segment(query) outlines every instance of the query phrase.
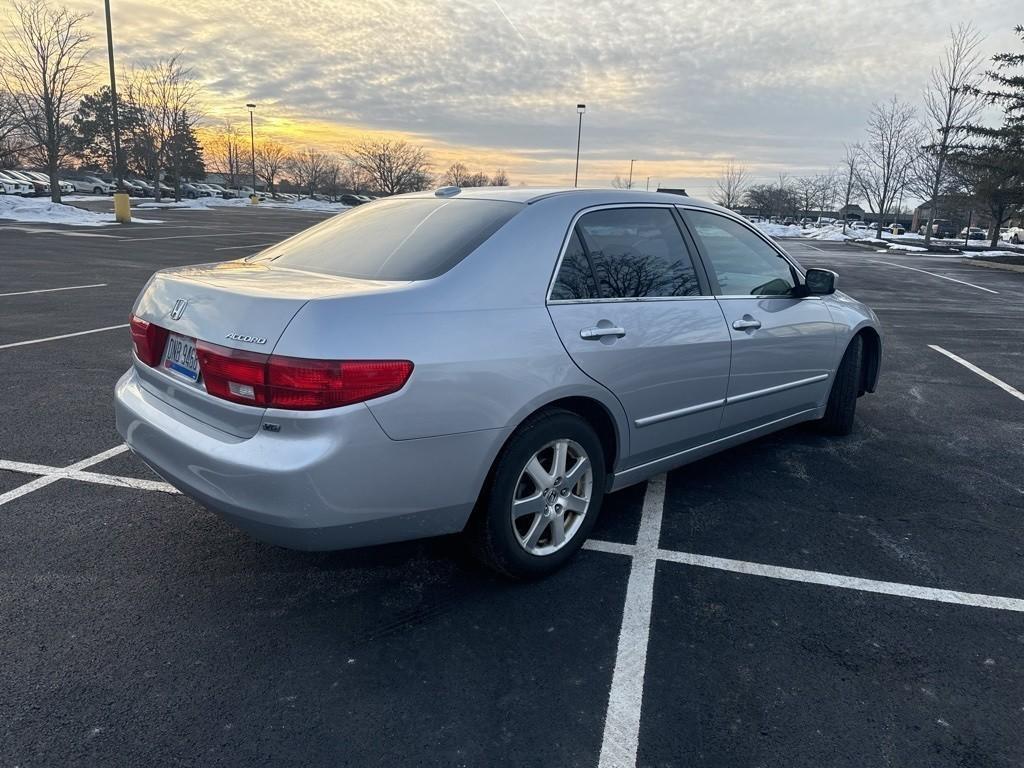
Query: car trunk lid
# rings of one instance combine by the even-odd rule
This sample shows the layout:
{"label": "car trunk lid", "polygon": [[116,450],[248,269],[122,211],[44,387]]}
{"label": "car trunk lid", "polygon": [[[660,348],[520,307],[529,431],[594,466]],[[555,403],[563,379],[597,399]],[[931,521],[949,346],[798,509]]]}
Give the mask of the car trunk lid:
{"label": "car trunk lid", "polygon": [[[274,267],[272,263],[235,261],[165,270],[156,274],[139,296],[133,315],[166,330],[173,336],[266,355],[270,354],[296,313],[311,299],[364,295],[394,288],[396,283],[339,277]],[[136,359],[135,366],[145,388],[178,409],[201,422],[238,437],[248,437],[257,433],[265,408],[234,403],[210,395],[205,388],[201,369],[197,381],[193,382],[168,370],[158,362],[151,366]]]}

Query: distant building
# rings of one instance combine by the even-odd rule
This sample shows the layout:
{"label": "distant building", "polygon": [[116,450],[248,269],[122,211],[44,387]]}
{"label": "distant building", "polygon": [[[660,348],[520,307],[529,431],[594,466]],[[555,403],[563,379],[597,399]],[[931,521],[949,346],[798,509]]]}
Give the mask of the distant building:
{"label": "distant building", "polygon": [[686,190],[682,188],[663,188],[659,187],[656,191],[660,193],[667,193],[674,194],[682,196],[688,196]]}
{"label": "distant building", "polygon": [[842,207],[836,212],[836,217],[840,219],[845,219],[859,221],[863,221],[866,213],[860,205],[856,204],[850,204]]}

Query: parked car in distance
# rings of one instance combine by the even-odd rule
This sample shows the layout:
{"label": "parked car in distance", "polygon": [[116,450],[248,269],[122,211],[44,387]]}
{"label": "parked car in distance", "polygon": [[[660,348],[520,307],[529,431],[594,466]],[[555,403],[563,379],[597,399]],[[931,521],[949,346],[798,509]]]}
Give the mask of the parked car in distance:
{"label": "parked car in distance", "polygon": [[182,182],[180,186],[181,195],[186,198],[191,199],[196,199],[204,197],[212,197],[215,193],[203,184],[199,183]]}
{"label": "parked car in distance", "polygon": [[0,183],[4,194],[10,194],[25,197],[35,196],[35,185],[4,170],[0,169]]}
{"label": "parked car in distance", "polygon": [[[44,184],[48,192],[50,188],[50,180],[48,175],[38,171],[24,170],[19,172],[37,183]],[[62,194],[73,194],[75,190],[73,186],[68,182],[62,179],[58,179],[58,183]]]}
{"label": "parked car in distance", "polygon": [[[957,235],[957,230],[951,221],[947,219],[934,219],[932,223],[932,236],[939,238],[955,238]],[[919,227],[919,234],[925,235],[927,231],[927,221]]]}
{"label": "parked car in distance", "polygon": [[338,199],[342,204],[350,206],[356,206],[363,205],[366,201],[359,196],[354,194],[342,194]]}
{"label": "parked car in distance", "polygon": [[115,185],[105,181],[98,176],[92,175],[73,175],[65,177],[65,180],[70,183],[76,192],[108,195],[113,193],[116,189]]}
{"label": "parked car in distance", "polygon": [[906,233],[906,229],[901,223],[896,222],[889,224],[884,228],[889,230],[891,234],[896,235],[902,235]]}
{"label": "parked car in distance", "polygon": [[1020,245],[1024,244],[1024,227],[1011,227],[1007,229],[1004,239],[1014,245]]}
{"label": "parked car in distance", "polygon": [[48,196],[50,193],[50,187],[48,179],[44,182],[33,178],[18,170],[9,169],[4,172],[9,176],[28,184],[32,187],[34,196]]}
{"label": "parked car in distance", "polygon": [[216,183],[204,182],[204,184],[215,192],[220,197],[226,199],[233,197],[225,187]]}
{"label": "parked car in distance", "polygon": [[987,234],[986,230],[976,227],[971,227],[969,228],[965,227],[959,232],[959,237],[970,240],[987,240]]}
{"label": "parked car in distance", "polygon": [[293,548],[324,551],[462,531],[481,560],[508,577],[537,577],[560,567],[581,547],[595,523],[605,495],[705,456],[800,422],[815,421],[826,434],[849,434],[858,397],[876,388],[882,349],[877,318],[867,306],[837,291],[834,271],[803,268],[772,240],[727,209],[672,194],[603,190],[449,187],[362,205],[242,260],[161,270],[148,282],[129,313],[133,363],[115,387],[116,427],[129,446],[171,484],[261,540]]}

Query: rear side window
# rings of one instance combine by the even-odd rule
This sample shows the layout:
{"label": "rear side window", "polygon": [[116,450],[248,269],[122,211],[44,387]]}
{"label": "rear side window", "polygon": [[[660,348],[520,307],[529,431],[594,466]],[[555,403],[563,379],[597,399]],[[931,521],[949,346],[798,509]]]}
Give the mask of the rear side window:
{"label": "rear side window", "polygon": [[379,201],[356,208],[286,240],[256,256],[255,260],[271,259],[275,265],[345,277],[391,281],[427,280],[443,274],[461,261],[522,209],[523,204],[501,201],[462,199],[405,198]]}
{"label": "rear side window", "polygon": [[597,288],[592,268],[578,236],[575,231],[570,238],[555,284],[552,289],[551,300],[583,300],[598,298]]}
{"label": "rear side window", "polygon": [[699,283],[689,252],[672,212],[665,208],[622,208],[595,211],[581,217],[577,225],[577,231],[592,264],[600,296],[606,298],[681,297],[700,295]]}

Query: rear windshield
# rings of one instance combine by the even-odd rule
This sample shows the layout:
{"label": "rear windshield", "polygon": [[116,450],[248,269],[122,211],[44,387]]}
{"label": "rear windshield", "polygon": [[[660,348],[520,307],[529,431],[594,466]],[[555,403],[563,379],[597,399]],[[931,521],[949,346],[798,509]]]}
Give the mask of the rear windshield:
{"label": "rear windshield", "polygon": [[345,277],[393,281],[414,281],[434,278],[450,270],[523,208],[522,204],[502,201],[407,198],[379,201],[352,209],[264,251],[255,260],[272,259],[275,265]]}

